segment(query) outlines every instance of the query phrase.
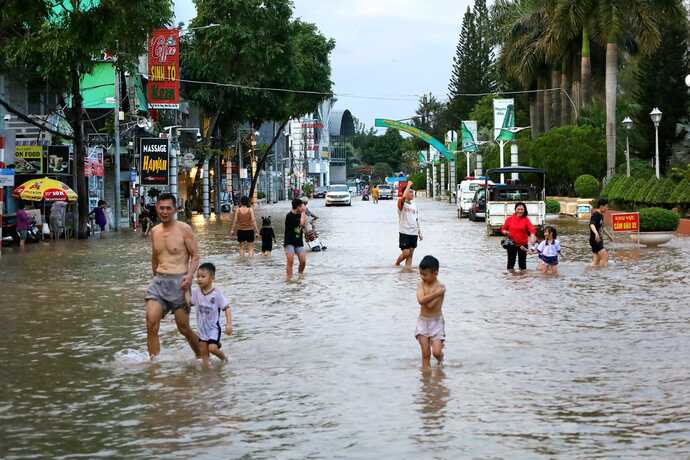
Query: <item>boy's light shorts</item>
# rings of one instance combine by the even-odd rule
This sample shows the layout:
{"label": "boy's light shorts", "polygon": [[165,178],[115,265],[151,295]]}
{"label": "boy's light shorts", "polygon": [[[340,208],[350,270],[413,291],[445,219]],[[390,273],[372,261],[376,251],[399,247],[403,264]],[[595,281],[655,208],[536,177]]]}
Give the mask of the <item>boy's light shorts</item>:
{"label": "boy's light shorts", "polygon": [[415,333],[415,340],[420,336],[428,337],[433,341],[445,341],[445,324],[443,316],[433,317],[429,318],[420,316],[417,321]]}

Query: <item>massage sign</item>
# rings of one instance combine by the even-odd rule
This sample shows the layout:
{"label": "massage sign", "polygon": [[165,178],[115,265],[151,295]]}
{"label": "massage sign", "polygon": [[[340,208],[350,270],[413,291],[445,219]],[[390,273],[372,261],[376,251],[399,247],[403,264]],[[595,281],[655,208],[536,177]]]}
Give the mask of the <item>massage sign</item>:
{"label": "massage sign", "polygon": [[140,146],[141,150],[141,185],[168,185],[168,176],[169,159],[168,140],[157,138],[142,138]]}
{"label": "massage sign", "polygon": [[149,39],[148,48],[148,72],[147,97],[149,109],[178,109],[180,101],[179,40],[179,29],[155,29]]}

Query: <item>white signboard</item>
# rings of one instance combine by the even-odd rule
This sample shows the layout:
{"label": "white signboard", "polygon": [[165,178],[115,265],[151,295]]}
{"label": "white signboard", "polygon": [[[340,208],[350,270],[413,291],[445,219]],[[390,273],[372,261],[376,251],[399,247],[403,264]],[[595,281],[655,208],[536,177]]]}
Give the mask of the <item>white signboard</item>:
{"label": "white signboard", "polygon": [[247,168],[240,168],[239,171],[239,175],[240,179],[244,179],[248,178],[248,175]]}
{"label": "white signboard", "polygon": [[[514,99],[493,99],[494,115],[494,139],[497,139],[500,134],[502,128],[515,128],[514,119]],[[506,119],[506,115],[508,115],[508,119]]]}
{"label": "white signboard", "polygon": [[15,183],[14,169],[10,168],[0,168],[0,187],[13,187]]}

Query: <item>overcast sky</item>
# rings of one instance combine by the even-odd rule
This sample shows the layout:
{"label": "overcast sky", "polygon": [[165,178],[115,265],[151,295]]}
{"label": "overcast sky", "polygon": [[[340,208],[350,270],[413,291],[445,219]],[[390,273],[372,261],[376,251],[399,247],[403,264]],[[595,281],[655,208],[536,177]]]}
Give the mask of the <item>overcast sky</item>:
{"label": "overcast sky", "polygon": [[[336,93],[381,98],[394,98],[402,100],[385,100],[338,96],[337,109],[349,109],[353,115],[369,126],[373,126],[374,118],[381,117],[403,119],[414,115],[417,104],[415,96],[430,91],[440,98],[445,98],[462,17],[471,0],[294,0],[295,16],[316,24],[323,34],[336,40],[336,47],[331,56],[332,79]],[[195,16],[193,0],[175,0],[176,20],[187,22]]]}

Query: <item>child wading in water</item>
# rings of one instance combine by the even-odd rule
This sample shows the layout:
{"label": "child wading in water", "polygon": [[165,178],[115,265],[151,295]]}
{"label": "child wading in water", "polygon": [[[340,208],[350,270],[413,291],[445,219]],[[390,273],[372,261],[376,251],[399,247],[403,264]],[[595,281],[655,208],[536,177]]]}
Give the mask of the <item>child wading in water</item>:
{"label": "child wading in water", "polygon": [[262,217],[262,226],[259,233],[261,237],[262,241],[261,249],[262,255],[266,256],[270,255],[273,247],[273,243],[276,242],[275,234],[273,229],[271,225],[271,217]]}
{"label": "child wading in water", "polygon": [[420,345],[422,357],[422,368],[430,368],[431,353],[441,365],[444,356],[443,349],[445,338],[445,327],[442,308],[445,292],[445,286],[438,281],[439,262],[434,256],[426,255],[419,264],[419,270],[421,281],[417,288],[417,300],[420,305],[420,312],[416,327],[415,336]]}
{"label": "child wading in water", "polygon": [[206,366],[209,362],[209,352],[224,361],[227,359],[225,355],[221,350],[221,311],[225,311],[225,334],[232,335],[232,315],[230,305],[222,293],[213,286],[215,275],[215,265],[211,263],[205,263],[200,265],[197,271],[197,279],[198,289],[193,289],[191,303],[197,307],[197,326],[199,330],[199,346],[202,360]]}
{"label": "child wading in water", "polygon": [[544,235],[545,239],[539,243],[534,252],[538,253],[540,261],[539,265],[539,269],[542,273],[558,275],[558,257],[561,252],[561,248],[560,243],[557,238],[557,232],[555,228],[551,226],[547,226],[544,230]]}

